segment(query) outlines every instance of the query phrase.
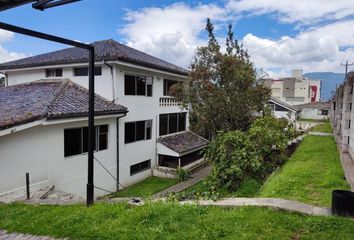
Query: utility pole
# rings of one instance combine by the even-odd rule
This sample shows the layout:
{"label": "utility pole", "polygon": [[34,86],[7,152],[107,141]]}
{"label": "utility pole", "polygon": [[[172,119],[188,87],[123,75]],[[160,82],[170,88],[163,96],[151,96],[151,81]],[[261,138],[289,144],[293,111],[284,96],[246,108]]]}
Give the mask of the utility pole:
{"label": "utility pole", "polygon": [[352,63],[349,64],[348,61],[347,59],[345,64],[340,63],[342,64],[339,66],[345,66],[345,80],[347,78],[348,68],[348,66],[353,66],[354,64]]}

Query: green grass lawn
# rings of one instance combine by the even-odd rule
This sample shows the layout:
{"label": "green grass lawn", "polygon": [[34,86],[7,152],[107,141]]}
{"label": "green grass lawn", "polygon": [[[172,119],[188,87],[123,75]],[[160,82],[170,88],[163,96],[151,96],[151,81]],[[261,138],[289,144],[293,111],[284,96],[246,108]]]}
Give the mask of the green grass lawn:
{"label": "green grass lawn", "polygon": [[324,123],[322,123],[320,124],[311,129],[311,131],[318,132],[332,133],[333,132],[329,121],[328,121]]}
{"label": "green grass lawn", "polygon": [[296,200],[311,204],[323,206],[329,206],[331,202],[331,194],[333,189],[350,189],[344,177],[335,142],[333,136],[307,136],[289,160],[280,170],[269,177],[262,187],[260,193],[260,197],[275,197]]}
{"label": "green grass lawn", "polygon": [[165,189],[177,183],[177,180],[171,179],[165,179],[154,177],[150,177],[143,181],[128,187],[122,190],[111,195],[110,196],[111,198],[116,197],[148,197]]}
{"label": "green grass lawn", "polygon": [[315,217],[264,208],[252,207],[230,208],[194,206],[181,206],[176,204],[150,203],[140,207],[130,207],[124,203],[116,204],[101,203],[89,208],[82,206],[33,206],[16,204],[12,205],[0,205],[0,229],[37,235],[53,236],[58,238],[67,237],[71,239],[270,239],[353,239],[354,233],[354,220],[338,217]]}

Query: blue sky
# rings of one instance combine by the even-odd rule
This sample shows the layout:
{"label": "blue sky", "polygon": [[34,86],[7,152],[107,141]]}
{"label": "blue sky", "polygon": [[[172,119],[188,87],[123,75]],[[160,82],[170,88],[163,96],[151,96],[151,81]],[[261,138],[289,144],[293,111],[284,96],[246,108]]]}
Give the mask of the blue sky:
{"label": "blue sky", "polygon": [[[84,0],[79,2],[41,12],[37,10],[32,9],[30,4],[0,13],[1,21],[12,24],[85,42],[90,42],[111,38],[184,67],[189,65],[195,48],[205,43],[205,36],[204,27],[206,18],[211,17],[215,24],[216,32],[222,44],[227,24],[232,23],[236,37],[240,40],[251,53],[262,48],[267,48],[251,56],[257,68],[264,68],[273,77],[285,75],[293,68],[303,68],[305,72],[318,71],[342,71],[338,66],[343,58],[354,58],[353,53],[354,39],[350,41],[354,28],[354,18],[349,18],[298,38],[294,37],[301,32],[335,20],[354,13],[354,7],[350,0],[345,0],[338,3],[334,1],[306,0],[295,1],[287,0],[280,1],[270,0],[266,1],[258,0],[186,1],[119,0]],[[2,62],[63,48],[64,46],[24,36],[4,34],[0,34],[0,61]],[[273,44],[282,39],[288,39],[282,44]],[[310,8],[316,5],[316,11]]]}

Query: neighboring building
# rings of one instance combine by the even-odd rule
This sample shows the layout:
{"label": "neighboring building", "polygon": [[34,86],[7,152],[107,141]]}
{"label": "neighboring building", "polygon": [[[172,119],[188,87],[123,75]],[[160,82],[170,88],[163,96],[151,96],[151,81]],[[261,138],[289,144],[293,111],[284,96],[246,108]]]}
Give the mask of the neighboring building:
{"label": "neighboring building", "polygon": [[284,78],[277,80],[270,79],[266,79],[265,85],[272,89],[272,97],[278,99],[291,105],[295,105],[307,103],[312,102],[316,102],[320,101],[321,80],[311,80],[303,77],[302,70],[292,70],[292,76],[288,78]]}
{"label": "neighboring building", "polygon": [[[164,141],[159,140],[167,136],[172,136],[179,133],[188,132],[189,124],[189,115],[187,109],[182,109],[177,101],[169,95],[169,88],[175,83],[186,80],[189,71],[172,64],[121,44],[112,40],[93,42],[96,51],[95,86],[96,93],[111,101],[121,104],[129,109],[129,113],[124,117],[116,120],[119,128],[111,130],[111,136],[117,136],[114,160],[117,168],[116,175],[119,180],[119,186],[124,187],[145,179],[160,170],[164,171],[167,166],[159,166],[159,159],[168,158],[170,162],[175,160],[175,164],[170,164],[172,173],[178,165],[191,167],[191,163],[199,164],[200,157],[197,153],[201,150],[193,144],[187,145],[186,153],[190,154],[188,158],[183,158],[183,154],[170,153],[160,150],[159,144],[165,145]],[[39,79],[59,79],[66,78],[84,87],[88,88],[88,71],[87,64],[88,54],[86,50],[77,48],[70,48],[6,63],[0,65],[0,71],[6,73],[6,83],[10,86],[35,81]],[[80,163],[82,155],[62,159],[63,163],[70,162],[75,165]],[[63,142],[61,145],[56,144],[56,151],[62,151]],[[81,122],[80,127],[85,127],[86,122]],[[18,145],[20,150],[26,146]],[[4,140],[0,136],[0,141]],[[168,149],[169,144],[165,144]]]}
{"label": "neighboring building", "polygon": [[284,102],[283,102],[276,98],[272,97],[271,98],[268,102],[268,105],[270,109],[273,116],[277,118],[285,118],[289,120],[295,121],[297,119],[298,113],[298,109]]}
{"label": "neighboring building", "polygon": [[[87,179],[87,158],[85,154],[87,150],[87,127],[88,91],[82,87],[68,80],[51,80],[50,79],[0,88],[0,194],[24,189],[26,171],[30,174],[32,191],[44,186],[55,185],[55,188],[62,191],[74,193],[81,196],[85,196],[85,187]],[[126,108],[111,102],[97,95],[95,109],[96,117],[95,121],[96,129],[96,156],[111,172],[116,172],[116,156],[117,152],[116,135],[117,119],[123,117],[127,112]],[[102,188],[115,192],[117,183],[95,162],[95,183]]]}
{"label": "neighboring building", "polygon": [[299,113],[299,117],[302,119],[322,120],[329,119],[331,104],[330,102],[313,102],[309,103],[298,105],[293,106],[298,109]]}
{"label": "neighboring building", "polygon": [[332,100],[331,112],[330,117],[332,125],[336,138],[337,142],[344,153],[349,153],[352,159],[354,159],[354,130],[352,126],[352,115],[354,112],[352,107],[353,99],[353,92],[354,72],[350,72],[347,76],[344,83],[338,86],[336,90],[335,94]]}

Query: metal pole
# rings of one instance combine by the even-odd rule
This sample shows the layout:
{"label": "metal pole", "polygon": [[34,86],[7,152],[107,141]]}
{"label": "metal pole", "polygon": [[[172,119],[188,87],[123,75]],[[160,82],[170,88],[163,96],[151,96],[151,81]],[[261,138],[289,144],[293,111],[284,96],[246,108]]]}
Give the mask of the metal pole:
{"label": "metal pole", "polygon": [[94,157],[95,137],[94,114],[94,61],[95,61],[94,57],[95,53],[94,54],[94,49],[90,49],[92,50],[89,50],[89,102],[88,125],[88,171],[87,194],[87,206],[89,206],[93,204],[94,200]]}
{"label": "metal pole", "polygon": [[29,174],[30,173],[26,172],[26,189],[27,199],[30,199],[30,181]]}

